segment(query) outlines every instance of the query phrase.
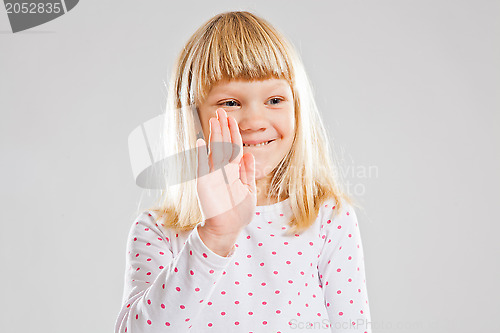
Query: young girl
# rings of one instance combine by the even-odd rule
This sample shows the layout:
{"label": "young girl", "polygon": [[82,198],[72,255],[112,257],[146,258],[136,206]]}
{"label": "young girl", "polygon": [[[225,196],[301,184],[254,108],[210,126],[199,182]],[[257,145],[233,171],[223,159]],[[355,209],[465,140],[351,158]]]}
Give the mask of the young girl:
{"label": "young girl", "polygon": [[330,146],[301,61],[291,44],[265,20],[245,11],[222,13],[212,18],[194,33],[179,56],[171,82],[166,115],[165,145],[179,157],[176,171],[164,170],[167,186],[161,204],[140,214],[131,226],[127,246],[125,281],[122,307],[115,324],[115,332],[294,332],[298,329],[311,329],[334,332],[370,332],[370,315],[360,232],[353,204],[335,179],[336,171],[330,159]]}

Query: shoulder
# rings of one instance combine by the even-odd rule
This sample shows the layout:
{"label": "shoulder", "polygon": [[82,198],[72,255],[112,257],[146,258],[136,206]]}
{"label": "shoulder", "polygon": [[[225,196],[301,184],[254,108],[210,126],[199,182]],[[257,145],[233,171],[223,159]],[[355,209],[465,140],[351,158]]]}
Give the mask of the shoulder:
{"label": "shoulder", "polygon": [[163,223],[158,213],[150,210],[144,210],[135,217],[130,228],[130,233],[134,234],[151,231],[155,233],[163,235],[163,231],[161,227]]}
{"label": "shoulder", "polygon": [[338,203],[333,197],[329,199],[324,201],[322,206],[320,210],[322,228],[340,230],[344,228],[351,230],[358,227],[358,223],[355,209],[353,205],[341,197]]}

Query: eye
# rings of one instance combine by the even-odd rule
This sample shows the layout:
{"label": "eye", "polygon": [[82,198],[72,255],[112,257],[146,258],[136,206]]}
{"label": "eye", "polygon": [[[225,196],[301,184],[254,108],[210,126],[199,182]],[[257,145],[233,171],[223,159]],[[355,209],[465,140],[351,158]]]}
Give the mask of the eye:
{"label": "eye", "polygon": [[237,102],[233,100],[229,100],[221,103],[220,104],[220,105],[224,105],[229,107],[233,106],[237,106],[233,104],[234,105],[229,105],[225,103],[237,103]]}
{"label": "eye", "polygon": [[284,101],[280,98],[272,98],[268,101],[277,101],[277,103],[274,103],[274,105],[279,104],[279,102]]}

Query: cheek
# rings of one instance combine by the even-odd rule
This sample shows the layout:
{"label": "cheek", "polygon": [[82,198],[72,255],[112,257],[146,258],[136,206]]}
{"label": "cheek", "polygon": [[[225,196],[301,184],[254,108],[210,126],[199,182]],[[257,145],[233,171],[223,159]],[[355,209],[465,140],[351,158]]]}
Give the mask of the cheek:
{"label": "cheek", "polygon": [[294,118],[288,119],[284,120],[282,123],[283,125],[281,129],[282,133],[283,136],[287,138],[287,141],[292,141],[295,133],[295,120]]}

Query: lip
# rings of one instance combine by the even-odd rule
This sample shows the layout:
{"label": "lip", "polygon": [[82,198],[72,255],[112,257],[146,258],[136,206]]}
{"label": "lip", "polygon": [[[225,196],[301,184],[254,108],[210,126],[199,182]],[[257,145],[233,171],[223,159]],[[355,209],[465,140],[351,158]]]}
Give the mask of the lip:
{"label": "lip", "polygon": [[[257,142],[259,141],[255,141],[256,143],[254,144],[256,144],[264,142],[270,141],[269,144],[260,146],[243,146],[243,148],[250,148],[254,149],[259,148],[264,148],[269,146],[274,143],[277,139],[273,139],[271,140],[263,141]],[[253,141],[248,141],[250,142],[245,142],[245,144],[253,144],[255,143],[250,143]]]}

